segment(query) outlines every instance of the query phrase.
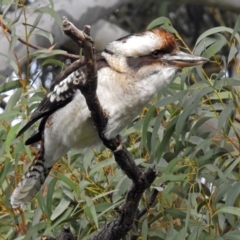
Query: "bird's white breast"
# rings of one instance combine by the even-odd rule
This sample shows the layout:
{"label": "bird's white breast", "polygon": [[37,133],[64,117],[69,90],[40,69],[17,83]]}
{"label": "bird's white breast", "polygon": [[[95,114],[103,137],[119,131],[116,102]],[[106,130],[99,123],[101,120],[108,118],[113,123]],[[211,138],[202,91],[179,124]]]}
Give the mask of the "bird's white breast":
{"label": "bird's white breast", "polygon": [[[101,142],[98,136],[98,133],[93,123],[84,97],[79,90],[75,94],[74,99],[63,108],[60,109],[51,116],[50,127],[45,129],[45,136],[47,133],[46,139],[51,138],[57,143],[68,147],[69,148],[76,148],[82,150],[93,147]],[[98,85],[97,94],[103,108],[107,110],[108,114],[108,124],[104,135],[108,138],[114,138],[119,132],[119,131],[127,125],[139,111],[134,104],[136,96],[129,93],[130,87],[125,86],[128,80],[126,76],[121,76],[121,78],[116,78],[115,71],[109,72],[109,68],[104,68],[98,71]]]}
{"label": "bird's white breast", "polygon": [[[108,113],[108,123],[105,132],[105,136],[109,139],[114,137],[136,117],[144,106],[156,92],[168,84],[171,80],[175,72],[175,69],[170,69],[167,75],[162,73],[161,69],[153,75],[147,76],[143,79],[139,79],[134,76],[124,73],[119,73],[107,67],[98,70],[98,85],[97,92],[101,105]],[[68,149],[75,148],[82,151],[93,147],[101,143],[96,129],[92,120],[84,97],[78,89],[75,94],[74,99],[64,107],[57,111],[51,116],[50,127],[45,129],[45,134],[47,139],[55,144],[66,146]]]}

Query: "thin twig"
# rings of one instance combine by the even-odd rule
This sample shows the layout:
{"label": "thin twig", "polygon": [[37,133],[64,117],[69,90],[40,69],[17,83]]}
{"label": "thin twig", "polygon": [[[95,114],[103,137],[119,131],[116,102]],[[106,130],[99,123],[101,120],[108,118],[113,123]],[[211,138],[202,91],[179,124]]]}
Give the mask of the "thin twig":
{"label": "thin twig", "polygon": [[[34,49],[39,50],[49,50],[49,49],[38,46],[33,44],[29,42],[26,42],[23,38],[19,37],[17,37],[18,41]],[[3,31],[5,31],[9,33],[9,34],[13,34],[12,33],[11,29],[7,27],[7,24],[6,26],[0,18],[0,26],[2,27]],[[63,53],[59,55],[61,55],[67,57],[71,59],[79,59],[79,56],[74,54],[67,53]]]}

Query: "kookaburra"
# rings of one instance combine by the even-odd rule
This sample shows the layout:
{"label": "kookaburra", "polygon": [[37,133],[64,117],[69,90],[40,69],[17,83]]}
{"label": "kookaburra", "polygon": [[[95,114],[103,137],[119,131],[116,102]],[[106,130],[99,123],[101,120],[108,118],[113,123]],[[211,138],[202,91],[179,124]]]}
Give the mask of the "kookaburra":
{"label": "kookaburra", "polygon": [[[103,52],[96,56],[98,71],[98,81],[97,94],[103,109],[106,109],[108,113],[108,122],[105,131],[105,137],[109,139],[113,138],[138,115],[145,104],[149,102],[153,95],[170,83],[179,68],[199,65],[209,61],[205,58],[196,56],[179,51],[175,38],[172,34],[160,28],[155,29],[132,35],[119,39],[108,44]],[[18,135],[22,134],[26,130],[34,123],[38,120],[42,119],[37,133],[25,142],[27,145],[39,141],[41,142],[41,147],[34,161],[20,181],[11,196],[11,204],[13,208],[29,203],[38,191],[45,180],[54,164],[71,149],[77,149],[83,152],[92,148],[102,142],[94,125],[84,97],[79,90],[79,81],[85,78],[85,65],[83,64],[78,70],[72,73],[66,78],[60,81],[54,81],[49,92],[41,102],[31,116],[29,121],[20,131]]]}

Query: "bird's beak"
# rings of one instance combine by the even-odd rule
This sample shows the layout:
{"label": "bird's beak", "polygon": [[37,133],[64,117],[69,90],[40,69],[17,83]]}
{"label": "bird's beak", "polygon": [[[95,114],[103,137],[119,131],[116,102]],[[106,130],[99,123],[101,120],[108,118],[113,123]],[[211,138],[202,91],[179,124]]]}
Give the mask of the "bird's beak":
{"label": "bird's beak", "polygon": [[197,56],[191,54],[185,53],[181,51],[178,51],[177,53],[170,55],[166,56],[166,58],[164,59],[168,64],[173,65],[177,67],[188,67],[200,65],[205,63],[209,61],[209,59],[203,57]]}

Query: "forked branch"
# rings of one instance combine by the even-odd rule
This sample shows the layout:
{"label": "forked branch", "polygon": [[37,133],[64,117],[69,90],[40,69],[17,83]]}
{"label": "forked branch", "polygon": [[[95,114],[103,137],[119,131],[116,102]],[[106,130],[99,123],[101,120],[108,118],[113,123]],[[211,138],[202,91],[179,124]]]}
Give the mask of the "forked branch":
{"label": "forked branch", "polygon": [[[104,134],[104,131],[107,125],[108,119],[107,109],[103,109],[100,103],[96,92],[97,88],[97,68],[95,58],[94,43],[90,36],[90,27],[86,25],[82,32],[64,17],[63,24],[63,30],[65,34],[72,38],[77,44],[83,48],[85,59],[87,80],[85,82],[81,81],[79,84],[79,88],[85,98],[93,120],[103,144],[113,152],[115,160],[127,176],[132,180],[132,184],[127,193],[124,202],[117,209],[118,215],[113,221],[105,225],[91,240],[116,240],[121,239],[131,230],[135,218],[140,218],[137,214],[139,202],[145,190],[152,184],[156,177],[156,172],[155,168],[150,168],[144,172],[145,171],[140,170],[123,144],[119,135],[112,139],[107,139]],[[66,74],[64,72],[59,79]],[[69,68],[64,71],[70,72]]]}

